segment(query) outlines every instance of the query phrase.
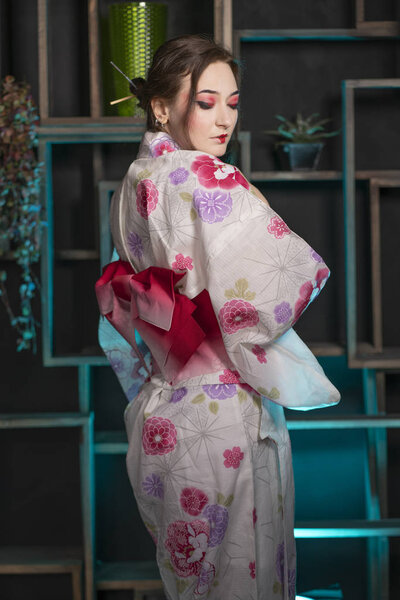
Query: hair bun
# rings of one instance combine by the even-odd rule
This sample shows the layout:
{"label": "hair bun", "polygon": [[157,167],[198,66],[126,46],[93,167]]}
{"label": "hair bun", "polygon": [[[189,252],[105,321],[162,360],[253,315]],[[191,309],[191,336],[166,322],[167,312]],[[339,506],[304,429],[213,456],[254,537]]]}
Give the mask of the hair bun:
{"label": "hair bun", "polygon": [[142,77],[138,77],[133,79],[132,78],[132,82],[129,86],[130,91],[137,97],[139,101],[138,106],[144,109],[146,108],[144,100],[145,100],[145,89],[146,81]]}

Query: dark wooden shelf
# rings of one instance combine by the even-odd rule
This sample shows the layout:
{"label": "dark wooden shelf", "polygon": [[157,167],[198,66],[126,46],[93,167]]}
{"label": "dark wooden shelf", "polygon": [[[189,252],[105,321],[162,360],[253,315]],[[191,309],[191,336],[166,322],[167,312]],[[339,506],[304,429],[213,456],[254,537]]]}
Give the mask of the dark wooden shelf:
{"label": "dark wooden shelf", "polygon": [[[13,567],[17,568],[20,565],[33,565],[37,566],[41,565],[45,566],[56,565],[60,566],[65,565],[81,564],[83,557],[83,549],[79,547],[28,546],[0,546],[0,573],[4,573],[4,567],[8,568]],[[12,571],[7,570],[7,574]]]}
{"label": "dark wooden shelf", "polygon": [[[250,181],[254,182],[275,181],[342,181],[343,175],[341,171],[328,171],[309,170],[305,171],[254,171],[250,173]],[[356,172],[356,180],[367,180],[378,177],[381,178],[385,178],[400,177],[400,170],[360,170]]]}
{"label": "dark wooden shelf", "polygon": [[129,125],[138,129],[140,128],[144,128],[146,123],[145,119],[134,117],[104,116],[104,117],[77,116],[75,117],[50,117],[40,120],[40,127],[46,128],[49,127],[68,126],[81,125],[100,126],[105,125],[110,126],[122,126]]}
{"label": "dark wooden shelf", "polygon": [[336,343],[324,342],[311,342],[306,344],[315,356],[325,357],[336,356],[341,356],[345,355],[346,351],[345,346],[341,344]]}
{"label": "dark wooden shelf", "polygon": [[378,39],[390,39],[395,40],[400,38],[399,24],[395,21],[388,21],[384,22],[365,22],[362,27],[345,29],[344,28],[332,29],[320,29],[316,28],[306,29],[242,29],[233,31],[234,37],[242,42],[268,42],[275,41],[279,42],[290,41],[364,41]]}
{"label": "dark wooden shelf", "polygon": [[113,590],[132,589],[139,591],[153,591],[163,590],[163,588],[156,562],[152,561],[142,561],[138,562],[132,561],[116,562],[105,563],[97,562],[95,573],[95,587],[99,590]]}
{"label": "dark wooden shelf", "polygon": [[72,261],[98,260],[99,260],[100,256],[98,251],[94,250],[86,249],[66,249],[62,250],[55,250],[55,260]]}
{"label": "dark wooden shelf", "polygon": [[63,142],[70,143],[123,142],[140,142],[143,134],[146,128],[143,120],[138,120],[114,117],[110,117],[102,119],[86,117],[72,117],[68,119],[43,119],[37,129],[39,140],[57,143]]}
{"label": "dark wooden shelf", "polygon": [[66,574],[71,575],[72,595],[73,600],[82,600],[82,580],[83,552],[81,548],[53,547],[4,546],[0,548],[0,574],[9,575]]}
{"label": "dark wooden shelf", "polygon": [[356,349],[355,355],[349,357],[348,361],[351,368],[389,369],[400,371],[400,347],[386,347],[380,352],[376,351],[372,345],[373,344],[362,343],[358,343]]}
{"label": "dark wooden shelf", "polygon": [[0,414],[0,429],[34,428],[76,427],[87,424],[90,418],[89,414],[63,412],[58,413],[14,413]]}
{"label": "dark wooden shelf", "polygon": [[[302,430],[345,429],[369,429],[400,428],[400,415],[367,415],[363,414],[357,415],[337,415],[328,417],[308,417],[309,411],[305,416],[299,419],[287,419],[287,425],[289,430]],[[298,412],[289,410],[287,414]]]}

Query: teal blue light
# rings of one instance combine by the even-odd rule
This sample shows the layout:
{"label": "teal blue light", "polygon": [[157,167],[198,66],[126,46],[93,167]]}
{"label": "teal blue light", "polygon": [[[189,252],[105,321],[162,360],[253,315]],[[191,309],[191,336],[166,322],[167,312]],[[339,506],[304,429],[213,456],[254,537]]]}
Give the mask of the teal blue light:
{"label": "teal blue light", "polygon": [[308,524],[308,526],[295,527],[295,537],[299,539],[334,538],[360,538],[383,537],[400,537],[400,519],[381,519],[383,520],[368,521],[358,520],[352,521],[348,521],[347,525],[342,522],[338,522],[336,526],[332,526],[332,521],[329,526],[321,526]]}

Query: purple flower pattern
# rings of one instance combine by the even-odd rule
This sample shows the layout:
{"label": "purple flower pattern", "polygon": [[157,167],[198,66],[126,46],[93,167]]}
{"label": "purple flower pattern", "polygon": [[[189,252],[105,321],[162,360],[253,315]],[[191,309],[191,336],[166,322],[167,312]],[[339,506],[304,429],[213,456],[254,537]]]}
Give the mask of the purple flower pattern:
{"label": "purple flower pattern", "polygon": [[232,199],[230,194],[221,190],[209,191],[201,189],[195,189],[193,195],[194,206],[201,220],[210,224],[223,221],[231,212],[232,208]]}
{"label": "purple flower pattern", "polygon": [[227,508],[218,504],[212,504],[214,505],[209,505],[204,508],[202,515],[208,519],[210,527],[210,532],[208,544],[209,547],[214,547],[220,544],[224,537],[228,525],[229,515]]}
{"label": "purple flower pattern", "polygon": [[182,400],[183,398],[187,393],[187,388],[183,387],[174,391],[169,401],[171,403],[176,403]]}
{"label": "purple flower pattern", "polygon": [[182,167],[179,167],[179,168],[173,171],[169,174],[169,178],[171,182],[173,185],[177,185],[186,182],[187,179],[189,175],[189,171]]}
{"label": "purple flower pattern", "polygon": [[164,495],[164,486],[162,480],[157,474],[153,473],[146,477],[144,481],[142,481],[142,487],[145,493],[148,495],[162,499],[163,499]]}
{"label": "purple flower pattern", "polygon": [[236,393],[236,384],[209,384],[202,386],[203,390],[209,398],[222,400],[224,399],[233,397]]}
{"label": "purple flower pattern", "polygon": [[310,249],[310,255],[316,262],[320,263],[324,262],[322,257],[314,250],[311,247]]}
{"label": "purple flower pattern", "polygon": [[142,257],[143,253],[143,246],[142,241],[140,237],[137,233],[133,232],[130,232],[127,240],[128,246],[133,255],[134,256],[139,259]]}
{"label": "purple flower pattern", "polygon": [[126,360],[125,354],[118,349],[113,349],[106,352],[107,357],[109,361],[114,372],[119,376],[127,376],[129,367],[129,361]]}
{"label": "purple flower pattern", "polygon": [[278,579],[281,584],[283,584],[284,576],[285,550],[284,546],[284,542],[283,542],[278,545],[277,549],[276,560],[276,571]]}
{"label": "purple flower pattern", "polygon": [[289,569],[288,574],[288,583],[289,599],[291,600],[295,600],[296,584],[296,569]]}
{"label": "purple flower pattern", "polygon": [[204,561],[200,572],[196,589],[194,594],[201,595],[205,594],[208,590],[215,576],[215,568],[213,564],[208,562],[209,561]]}
{"label": "purple flower pattern", "polygon": [[282,302],[281,304],[277,305],[274,309],[275,319],[277,323],[285,323],[291,318],[292,314],[292,310],[288,302]]}

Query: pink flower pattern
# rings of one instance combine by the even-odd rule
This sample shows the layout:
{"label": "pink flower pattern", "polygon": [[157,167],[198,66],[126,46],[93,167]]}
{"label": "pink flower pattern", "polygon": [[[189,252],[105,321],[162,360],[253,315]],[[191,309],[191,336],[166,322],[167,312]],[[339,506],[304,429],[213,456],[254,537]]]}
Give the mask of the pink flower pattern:
{"label": "pink flower pattern", "polygon": [[227,468],[231,467],[235,469],[239,468],[240,462],[244,457],[244,453],[242,452],[240,447],[236,446],[231,449],[226,449],[223,454],[226,460],[224,462],[224,466]]}
{"label": "pink flower pattern", "polygon": [[267,363],[266,352],[262,347],[256,344],[252,348],[252,352],[256,357],[259,363]]}
{"label": "pink flower pattern", "polygon": [[249,184],[238,169],[232,165],[226,164],[217,158],[207,155],[201,155],[195,159],[191,166],[191,170],[197,175],[200,184],[208,189],[212,188],[231,189],[239,185],[243,186],[247,189],[249,189]]}
{"label": "pink flower pattern", "polygon": [[253,561],[249,563],[250,577],[253,579],[255,579],[256,575],[255,566],[255,561]]}
{"label": "pink flower pattern", "polygon": [[177,143],[168,135],[163,136],[159,137],[152,142],[150,146],[150,152],[153,157],[157,157],[167,153],[172,152],[180,148]]}
{"label": "pink flower pattern", "polygon": [[136,190],[136,203],[137,209],[139,213],[143,218],[147,220],[151,212],[155,211],[158,201],[158,192],[156,187],[153,182],[149,179],[142,179],[138,184]]}
{"label": "pink flower pattern", "polygon": [[330,274],[329,268],[325,267],[317,271],[315,281],[308,281],[303,284],[300,288],[299,293],[299,297],[295,304],[294,321],[297,321],[308,305],[319,293],[325,284]]}
{"label": "pink flower pattern", "polygon": [[194,487],[189,487],[183,489],[181,493],[180,500],[180,504],[184,511],[192,516],[198,516],[202,512],[204,508],[208,503],[209,500],[207,495],[201,490]]}
{"label": "pink flower pattern", "polygon": [[165,544],[166,549],[170,552],[171,563],[177,575],[182,577],[199,576],[202,569],[202,564],[208,547],[209,531],[209,522],[197,519],[190,522],[179,520],[172,523],[168,526]]}
{"label": "pink flower pattern", "polygon": [[177,270],[192,270],[193,268],[192,258],[188,256],[189,257],[184,257],[184,255],[180,253],[175,256],[175,260],[172,264],[172,269]]}
{"label": "pink flower pattern", "polygon": [[256,524],[258,516],[257,518],[257,514],[256,509],[254,506],[252,515],[253,519],[253,526],[255,529],[255,524]]}
{"label": "pink flower pattern", "polygon": [[155,416],[147,418],[143,428],[142,437],[143,448],[146,454],[151,455],[163,455],[172,451],[176,445],[177,437],[177,432],[173,423],[168,419],[162,417]]}
{"label": "pink flower pattern", "polygon": [[240,382],[240,376],[238,372],[239,371],[233,371],[229,369],[224,369],[223,374],[219,375],[219,379],[222,383],[231,384],[235,384]]}
{"label": "pink flower pattern", "polygon": [[222,328],[225,333],[232,334],[243,328],[256,326],[259,321],[259,317],[257,311],[253,305],[248,302],[241,299],[234,299],[225,303],[219,312],[219,318]]}
{"label": "pink flower pattern", "polygon": [[291,231],[284,221],[278,216],[272,217],[268,226],[267,225],[267,230],[270,234],[274,235],[275,238],[280,239],[286,235],[291,233]]}

